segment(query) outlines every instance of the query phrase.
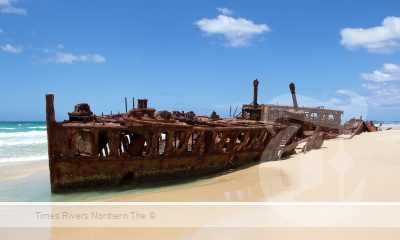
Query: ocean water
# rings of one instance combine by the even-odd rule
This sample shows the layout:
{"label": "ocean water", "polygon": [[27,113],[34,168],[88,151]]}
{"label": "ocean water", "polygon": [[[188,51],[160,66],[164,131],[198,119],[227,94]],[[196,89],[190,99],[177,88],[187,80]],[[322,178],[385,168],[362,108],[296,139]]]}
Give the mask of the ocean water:
{"label": "ocean water", "polygon": [[0,166],[17,162],[43,161],[48,159],[47,152],[47,131],[45,122],[0,122]]}
{"label": "ocean water", "polygon": [[377,126],[381,123],[382,123],[382,130],[386,130],[390,128],[394,130],[400,130],[400,121],[385,121],[387,122],[381,121],[377,121],[373,123]]}

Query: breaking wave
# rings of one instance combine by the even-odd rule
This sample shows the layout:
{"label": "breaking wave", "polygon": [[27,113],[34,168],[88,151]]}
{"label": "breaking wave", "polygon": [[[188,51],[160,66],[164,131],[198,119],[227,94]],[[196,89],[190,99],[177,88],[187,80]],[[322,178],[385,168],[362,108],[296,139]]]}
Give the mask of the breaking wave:
{"label": "breaking wave", "polygon": [[47,136],[47,132],[45,131],[39,131],[33,130],[35,131],[21,132],[0,132],[0,139],[7,138],[12,138],[19,137],[17,138],[28,137],[34,137]]}
{"label": "breaking wave", "polygon": [[47,129],[47,127],[45,126],[37,126],[35,127],[28,127],[26,128],[33,129]]}
{"label": "breaking wave", "polygon": [[47,143],[47,132],[45,131],[30,131],[28,132],[11,132],[7,133],[1,132],[0,135],[0,147],[3,146],[26,145],[39,144]]}
{"label": "breaking wave", "polygon": [[11,164],[14,162],[25,162],[45,160],[48,160],[47,151],[47,132],[45,123],[41,122],[0,122],[0,164]]}

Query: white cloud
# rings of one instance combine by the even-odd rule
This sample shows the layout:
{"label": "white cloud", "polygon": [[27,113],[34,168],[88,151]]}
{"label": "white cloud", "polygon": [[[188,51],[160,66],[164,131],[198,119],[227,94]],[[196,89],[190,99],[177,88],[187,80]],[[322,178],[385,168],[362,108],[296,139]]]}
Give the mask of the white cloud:
{"label": "white cloud", "polygon": [[395,51],[400,50],[400,18],[392,16],[393,17],[386,17],[383,21],[381,26],[379,26],[368,28],[345,28],[341,30],[341,37],[342,35],[341,44],[349,49],[364,48],[368,50],[366,51],[377,53],[391,53]]}
{"label": "white cloud", "polygon": [[11,2],[13,1],[9,0],[0,0],[0,6],[6,6],[11,5]]}
{"label": "white cloud", "polygon": [[0,0],[0,12],[9,14],[26,15],[27,15],[27,11],[25,9],[16,7],[13,5],[18,1],[16,0]]}
{"label": "white cloud", "polygon": [[367,81],[360,86],[365,90],[368,97],[367,101],[369,105],[375,107],[395,110],[396,109],[400,109],[400,86],[397,81],[400,80],[400,65],[391,63],[385,63],[381,69],[377,70],[370,73],[361,73],[359,77]]}
{"label": "white cloud", "polygon": [[376,70],[370,73],[361,73],[360,76],[362,79],[367,80],[378,82],[383,82],[400,80],[400,65],[397,64],[387,63],[383,65],[383,66],[380,70]]}
{"label": "white cloud", "polygon": [[58,44],[53,47],[46,47],[41,50],[45,53],[53,53],[59,51],[63,51],[61,50],[65,48],[63,44]]}
{"label": "white cloud", "polygon": [[54,56],[50,57],[47,62],[51,62],[59,64],[72,64],[76,62],[86,62],[99,63],[103,63],[106,61],[105,57],[98,54],[91,54],[75,55],[70,53],[66,53],[56,52]]}
{"label": "white cloud", "polygon": [[27,15],[27,11],[26,10],[22,8],[18,8],[11,6],[6,6],[8,7],[1,8],[0,12],[1,11],[3,13],[14,14],[23,15]]}
{"label": "white cloud", "polygon": [[362,87],[368,91],[370,96],[369,99],[368,103],[373,106],[378,107],[389,109],[400,109],[400,86],[397,84],[393,82],[375,82],[371,83],[372,82],[368,83],[362,84]]}
{"label": "white cloud", "polygon": [[23,51],[23,50],[21,46],[13,46],[9,44],[7,44],[2,46],[1,47],[1,48],[3,51],[16,54],[24,52]]}
{"label": "white cloud", "polygon": [[338,98],[333,98],[328,101],[330,104],[336,105],[344,103],[342,102],[344,101]]}
{"label": "white cloud", "polygon": [[66,63],[71,64],[78,60],[78,57],[72,54],[68,53],[61,53],[57,52],[53,58],[53,61],[56,63]]}
{"label": "white cloud", "polygon": [[48,48],[43,48],[43,52],[45,53],[49,53],[54,51],[53,50]]}
{"label": "white cloud", "polygon": [[256,24],[249,20],[242,18],[234,18],[224,15],[220,15],[215,18],[210,19],[204,18],[194,23],[204,32],[209,35],[222,35],[227,39],[229,47],[236,47],[245,46],[249,45],[252,38],[257,35],[270,31],[270,28],[265,24]]}
{"label": "white cloud", "polygon": [[231,15],[235,12],[234,11],[225,7],[220,7],[216,9],[222,14],[225,15]]}
{"label": "white cloud", "polygon": [[105,62],[105,57],[98,54],[88,54],[84,55],[80,55],[79,57],[79,61],[86,62],[92,62],[101,63]]}

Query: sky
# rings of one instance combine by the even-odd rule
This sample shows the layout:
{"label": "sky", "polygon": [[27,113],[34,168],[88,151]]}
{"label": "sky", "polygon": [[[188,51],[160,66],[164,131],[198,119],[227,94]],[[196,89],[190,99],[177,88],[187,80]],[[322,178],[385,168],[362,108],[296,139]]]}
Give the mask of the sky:
{"label": "sky", "polygon": [[259,79],[259,103],[290,104],[288,83],[295,82],[300,106],[320,106],[344,110],[347,117],[363,115],[364,119],[389,121],[400,120],[400,0],[361,1],[279,0],[274,1],[262,0],[231,1],[179,0],[86,1],[82,0],[55,1],[47,0],[0,0],[0,121],[45,120],[45,93],[54,93],[57,120],[64,120],[77,103],[88,102],[96,114],[125,111],[124,98],[149,98],[149,106],[161,110],[181,110],[210,115],[213,110],[223,116],[229,116],[229,107],[235,108],[252,102],[253,80]]}

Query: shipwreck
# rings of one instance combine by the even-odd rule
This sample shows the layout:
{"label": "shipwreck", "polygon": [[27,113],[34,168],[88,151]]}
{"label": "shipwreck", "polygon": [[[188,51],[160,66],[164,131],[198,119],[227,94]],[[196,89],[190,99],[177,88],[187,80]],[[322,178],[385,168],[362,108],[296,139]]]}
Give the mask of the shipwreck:
{"label": "shipwreck", "polygon": [[125,100],[126,112],[121,114],[95,115],[86,103],[76,105],[74,111],[69,114],[69,119],[59,123],[55,120],[54,97],[51,93],[46,96],[46,113],[51,192],[60,192],[100,186],[116,186],[194,177],[219,172],[253,162],[273,160],[295,153],[300,143],[305,143],[302,152],[321,147],[324,139],[336,137],[340,132],[342,111],[319,108],[298,107],[294,83],[289,85],[293,100],[293,106],[283,106],[257,103],[259,81],[255,80],[253,84],[253,103],[243,105],[241,115],[230,118],[221,118],[215,111],[209,116],[199,116],[192,112],[170,111],[158,111],[149,107],[147,99],[138,99],[137,109],[133,106],[129,111]]}

